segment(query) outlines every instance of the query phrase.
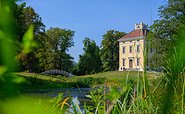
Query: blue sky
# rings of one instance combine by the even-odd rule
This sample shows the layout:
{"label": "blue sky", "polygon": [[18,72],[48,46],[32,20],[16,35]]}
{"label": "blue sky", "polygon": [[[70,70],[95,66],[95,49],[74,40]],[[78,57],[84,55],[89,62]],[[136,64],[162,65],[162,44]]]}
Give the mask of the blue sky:
{"label": "blue sky", "polygon": [[125,32],[128,33],[134,29],[135,24],[140,22],[147,23],[150,25],[152,24],[152,20],[158,19],[158,8],[162,5],[166,4],[167,0],[23,0],[20,2],[26,2],[28,7],[29,5],[34,8],[35,12],[39,14],[42,18],[43,22],[46,26],[46,30],[51,27],[56,27],[69,29],[75,31],[74,41],[76,46],[70,48],[68,53],[69,53],[75,58],[75,62],[79,62],[79,55],[83,53],[83,45],[82,41],[85,37],[89,37],[91,39],[95,40],[99,47],[102,40],[102,35],[106,34],[107,30],[117,30],[121,32]]}

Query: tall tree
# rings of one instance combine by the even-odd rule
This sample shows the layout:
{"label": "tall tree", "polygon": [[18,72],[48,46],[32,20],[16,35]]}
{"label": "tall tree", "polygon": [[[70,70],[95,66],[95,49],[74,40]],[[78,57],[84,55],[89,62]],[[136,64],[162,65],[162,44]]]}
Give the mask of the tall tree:
{"label": "tall tree", "polygon": [[[45,30],[45,26],[42,22],[42,18],[36,13],[32,7],[26,7],[26,4],[24,3],[20,5],[14,5],[15,9],[16,24],[17,30],[17,37],[20,42],[22,41],[22,37],[24,33],[28,30],[28,29],[32,24],[34,27],[34,40],[39,41],[39,43],[42,39],[41,37],[43,33],[44,35]],[[36,49],[30,53],[26,55],[27,54],[22,54],[22,56],[20,58],[20,63],[22,67],[22,70],[29,70],[31,72],[39,72],[37,71],[38,67],[38,58],[36,57],[38,50],[39,49]],[[20,50],[18,50],[18,53],[20,53]],[[17,44],[19,44],[18,42]]]}
{"label": "tall tree", "polygon": [[103,62],[103,65],[104,71],[110,71],[114,70],[113,71],[118,69],[119,59],[119,44],[118,39],[119,39],[125,35],[125,32],[121,32],[112,30],[108,31],[107,32],[104,36],[103,34],[103,39],[100,46],[101,50],[100,48],[100,55]]}
{"label": "tall tree", "polygon": [[153,49],[156,49],[153,56],[150,60],[151,67],[157,69],[164,65],[165,65],[165,61],[168,56],[171,56],[168,53],[174,45],[174,41],[176,40],[178,33],[179,32],[181,27],[183,26],[185,17],[185,0],[168,0],[167,4],[163,5],[159,8],[159,17],[160,19],[154,21],[154,23],[151,27],[151,29],[155,34],[155,38],[153,41],[152,45]]}
{"label": "tall tree", "polygon": [[[64,29],[56,28],[51,28],[45,32],[45,26],[42,22],[42,18],[37,14],[31,6],[26,7],[26,3],[24,3],[20,5],[14,4],[14,14],[16,18],[16,25],[17,39],[20,41],[16,44],[20,47],[17,51],[17,52],[19,56],[18,57],[20,60],[20,67],[21,65],[23,71],[28,70],[31,72],[41,72],[46,70],[55,69],[62,69],[66,71],[71,71],[73,68],[73,61],[72,61],[74,58],[70,56],[70,55],[66,53],[70,47],[74,45],[73,39],[74,33],[74,31]],[[24,34],[31,25],[35,26],[34,27],[34,39],[37,43],[37,48],[33,49],[35,50],[28,54],[21,53],[21,49],[22,46],[21,46],[22,38]]]}
{"label": "tall tree", "polygon": [[85,38],[83,41],[84,45],[83,51],[84,49],[84,54],[79,56],[80,58],[80,59],[77,65],[74,70],[74,74],[79,75],[90,74],[100,72],[101,70],[102,63],[100,57],[99,52],[99,48],[96,44],[94,40],[90,40],[89,38]]}
{"label": "tall tree", "polygon": [[[73,39],[74,35],[74,31],[63,29],[61,29],[61,37],[62,39],[60,43],[60,59],[61,57],[60,62],[60,69],[62,69],[66,71],[69,71],[69,68],[67,68],[71,66],[72,68],[73,62],[71,60],[75,59],[65,52],[69,51],[69,48],[73,46],[74,46],[74,42]],[[72,70],[71,68],[70,72]],[[68,67],[67,65],[68,63]]]}
{"label": "tall tree", "polygon": [[12,10],[14,11],[14,15],[16,23],[16,30],[17,38],[21,43],[24,34],[28,28],[25,27],[26,19],[24,18],[26,18],[24,13],[24,9],[26,5],[26,3],[25,3],[18,5],[15,3],[14,3],[13,7],[14,6]]}
{"label": "tall tree", "polygon": [[46,50],[45,50],[47,54],[46,55],[46,65],[45,70],[57,69],[61,69],[64,70],[69,71],[69,68],[67,67],[67,63],[70,67],[71,65],[68,64],[70,64],[74,63],[72,61],[74,58],[70,56],[67,52],[68,51],[70,47],[74,46],[73,35],[74,37],[74,31],[64,29],[56,28],[50,28],[50,29],[46,31],[47,37],[48,37],[45,43]]}

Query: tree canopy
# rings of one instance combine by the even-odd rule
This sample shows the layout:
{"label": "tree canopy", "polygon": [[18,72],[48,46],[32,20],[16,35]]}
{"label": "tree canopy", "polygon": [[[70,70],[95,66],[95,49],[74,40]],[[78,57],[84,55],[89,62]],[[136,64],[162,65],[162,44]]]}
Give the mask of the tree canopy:
{"label": "tree canopy", "polygon": [[[34,10],[31,6],[26,7],[26,3],[25,3],[18,5],[14,3],[13,7],[16,24],[16,30],[17,38],[19,42],[16,43],[18,48],[17,49],[18,57],[20,66],[22,71],[29,70],[29,72],[41,72],[46,70],[57,69],[61,69],[69,72],[72,71],[74,62],[72,61],[74,58],[70,56],[67,52],[68,51],[70,47],[74,46],[74,42],[73,39],[74,35],[74,31],[68,30],[67,29],[53,28],[51,27],[49,30],[45,31],[45,26],[43,22],[42,23],[42,18]],[[33,25],[33,29],[34,35],[33,33],[33,38],[37,44],[37,48],[34,48],[30,53],[26,54],[20,51],[22,47],[21,43],[23,40],[23,36],[28,29],[31,25]]]}
{"label": "tree canopy", "polygon": [[79,55],[80,60],[79,61],[77,65],[74,69],[74,74],[79,75],[90,74],[100,72],[101,70],[102,63],[100,57],[99,52],[99,48],[96,44],[94,40],[90,40],[89,38],[85,38],[83,41],[84,45],[83,51],[84,49],[84,53],[83,55]]}
{"label": "tree canopy", "polygon": [[67,63],[72,63],[72,61],[71,60],[75,59],[74,58],[70,56],[70,55],[66,53],[71,46],[74,46],[73,35],[74,37],[74,31],[64,29],[56,28],[50,28],[50,29],[46,31],[47,37],[48,37],[46,43],[45,42],[46,52],[47,53],[46,56],[47,64],[44,66],[46,67],[45,70],[57,69],[61,69],[66,71],[70,71],[69,70],[66,64],[63,63]]}
{"label": "tree canopy", "polygon": [[[16,30],[18,42],[16,43],[18,48],[17,53],[20,67],[22,71],[37,72],[41,72],[46,70],[59,69],[70,72],[73,70],[74,64],[73,57],[67,53],[70,47],[74,46],[73,36],[75,32],[71,30],[67,29],[62,29],[57,27],[55,28],[50,27],[48,30],[45,30],[45,26],[39,14],[35,12],[31,6],[26,7],[26,3],[24,3],[19,5],[15,4],[13,8],[15,11]],[[84,49],[84,54],[79,56],[80,58],[79,62],[73,71],[80,75],[86,74],[90,74],[99,72],[103,70],[105,71],[116,70],[118,69],[119,59],[119,43],[117,40],[125,35],[125,33],[117,31],[111,30],[106,32],[108,34],[103,35],[103,39],[101,45],[101,49],[97,46],[95,41],[88,38],[83,39],[84,46],[83,51]],[[37,45],[32,49],[34,50],[27,54],[22,53],[21,50],[22,46],[20,42],[24,41],[22,40],[23,36],[28,29],[33,24],[33,38]]]}
{"label": "tree canopy", "polygon": [[100,46],[101,50],[100,48],[100,53],[101,59],[103,62],[103,67],[104,71],[113,71],[118,69],[119,61],[119,44],[118,40],[125,35],[125,32],[121,32],[112,30],[108,31],[107,32],[104,36],[103,34],[103,39]]}
{"label": "tree canopy", "polygon": [[[42,18],[36,13],[32,7],[26,7],[26,3],[24,3],[20,5],[14,4],[15,15],[16,27],[17,38],[21,43],[23,40],[23,36],[30,26],[33,25],[34,27],[33,29],[34,35],[33,39],[37,42],[42,42],[44,33],[45,31],[45,26],[42,21]],[[24,54],[24,53],[20,56],[20,65],[23,71],[24,70],[29,70],[31,72],[35,71],[38,72],[38,58],[36,56],[38,51],[36,50],[39,50],[35,48],[32,52],[28,54]],[[21,51],[22,45],[19,43],[17,43],[17,47],[20,47],[17,49],[17,53],[23,53],[19,51]]]}
{"label": "tree canopy", "polygon": [[153,56],[150,60],[151,65],[150,66],[155,69],[157,69],[164,65],[165,65],[165,59],[168,58],[169,54],[169,52],[174,45],[175,40],[176,40],[181,28],[184,24],[185,14],[185,1],[183,0],[168,0],[167,4],[163,5],[159,8],[159,17],[160,19],[154,21],[154,23],[151,27],[151,29],[155,34],[155,39],[153,40],[152,47],[154,49],[156,49]]}

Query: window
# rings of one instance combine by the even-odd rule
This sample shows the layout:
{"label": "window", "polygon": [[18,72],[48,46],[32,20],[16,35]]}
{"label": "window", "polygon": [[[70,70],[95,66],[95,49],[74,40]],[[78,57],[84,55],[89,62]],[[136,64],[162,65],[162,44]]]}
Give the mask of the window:
{"label": "window", "polygon": [[138,54],[140,51],[140,45],[137,45],[137,49],[136,50]]}
{"label": "window", "polygon": [[122,59],[123,63],[123,68],[125,65],[125,58]]}
{"label": "window", "polygon": [[132,46],[130,46],[129,51],[131,54],[132,52]]}
{"label": "window", "polygon": [[140,58],[137,58],[137,66],[140,66]]}
{"label": "window", "polygon": [[125,54],[125,45],[123,48],[123,54]]}

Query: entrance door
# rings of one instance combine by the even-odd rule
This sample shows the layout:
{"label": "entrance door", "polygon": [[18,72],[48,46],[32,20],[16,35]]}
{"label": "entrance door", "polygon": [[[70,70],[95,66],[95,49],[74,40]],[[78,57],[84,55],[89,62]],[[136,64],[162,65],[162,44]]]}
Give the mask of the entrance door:
{"label": "entrance door", "polygon": [[131,58],[129,61],[129,68],[132,68],[132,62],[133,62]]}

